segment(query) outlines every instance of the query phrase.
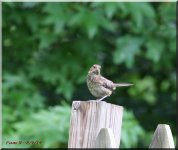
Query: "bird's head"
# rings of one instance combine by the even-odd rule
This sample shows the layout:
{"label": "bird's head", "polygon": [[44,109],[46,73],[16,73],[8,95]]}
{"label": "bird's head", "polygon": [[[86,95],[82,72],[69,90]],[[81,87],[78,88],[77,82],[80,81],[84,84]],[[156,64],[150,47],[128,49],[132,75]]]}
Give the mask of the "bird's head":
{"label": "bird's head", "polygon": [[96,75],[100,75],[100,72],[101,66],[97,64],[94,64],[90,69],[88,73],[89,74]]}

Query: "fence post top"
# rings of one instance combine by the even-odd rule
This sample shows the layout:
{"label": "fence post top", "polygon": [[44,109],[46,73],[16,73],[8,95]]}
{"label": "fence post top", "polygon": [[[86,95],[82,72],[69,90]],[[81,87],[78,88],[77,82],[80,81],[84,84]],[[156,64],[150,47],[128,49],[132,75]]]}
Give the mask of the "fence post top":
{"label": "fence post top", "polygon": [[155,132],[154,133],[152,141],[149,147],[150,148],[175,148],[174,143],[174,142],[171,130],[169,125],[165,124],[158,124],[158,125]]}
{"label": "fence post top", "polygon": [[117,148],[116,143],[114,137],[113,130],[110,128],[101,128],[98,134],[94,144],[94,148]]}

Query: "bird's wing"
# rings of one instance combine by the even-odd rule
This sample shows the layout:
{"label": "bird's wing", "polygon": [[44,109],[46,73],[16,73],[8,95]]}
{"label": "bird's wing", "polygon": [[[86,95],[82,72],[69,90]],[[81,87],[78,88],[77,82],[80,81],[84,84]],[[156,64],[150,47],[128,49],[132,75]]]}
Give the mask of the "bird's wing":
{"label": "bird's wing", "polygon": [[100,77],[100,84],[104,87],[108,89],[113,90],[114,86],[114,83],[111,81],[101,76]]}

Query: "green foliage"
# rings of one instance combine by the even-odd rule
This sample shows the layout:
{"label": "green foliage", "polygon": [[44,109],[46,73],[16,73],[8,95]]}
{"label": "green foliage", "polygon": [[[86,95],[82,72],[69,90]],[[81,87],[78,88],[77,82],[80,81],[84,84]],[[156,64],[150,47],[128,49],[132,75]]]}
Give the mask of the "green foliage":
{"label": "green foliage", "polygon": [[[122,105],[127,109],[124,113],[121,147],[148,147],[152,134],[156,128],[157,124],[166,122],[171,125],[173,134],[175,134],[175,111],[176,79],[175,65],[176,43],[176,7],[175,3],[132,3],[116,2],[100,3],[96,2],[88,3],[52,3],[26,2],[22,3],[8,2],[3,2],[2,7],[2,25],[3,37],[2,41],[3,57],[2,61],[3,71],[3,135],[4,147],[12,147],[15,145],[7,145],[6,140],[43,140],[41,145],[25,145],[31,147],[67,147],[69,118],[71,100],[80,99],[82,100],[91,99],[85,82],[88,69],[95,63],[101,64],[103,68],[102,73],[108,78],[116,82],[129,82],[135,85],[130,88],[123,88],[119,89],[107,100],[111,103]],[[61,104],[62,99],[66,100],[67,104]],[[17,145],[23,147],[24,145]]]}
{"label": "green foliage", "polygon": [[142,137],[143,137],[145,133],[143,129],[139,124],[135,117],[134,118],[134,114],[132,112],[124,110],[126,111],[124,111],[123,120],[122,128],[121,139],[121,146],[119,147],[124,148],[129,148],[133,147],[131,148],[137,147],[137,144]]}
{"label": "green foliage", "polygon": [[[37,113],[32,113],[28,120],[15,123],[14,127],[16,131],[18,139],[17,141],[38,141],[43,143],[41,144],[35,144],[37,145],[29,144],[20,144],[15,145],[15,146],[23,148],[33,146],[31,147],[52,148],[56,147],[65,146],[66,148],[66,144],[68,140],[68,132],[70,120],[70,106],[65,103],[64,103],[60,106],[51,107],[47,110],[42,109]],[[4,143],[7,141],[11,141],[12,139],[13,134],[10,135],[4,139],[3,143],[4,147],[8,146]]]}
{"label": "green foliage", "polygon": [[142,43],[143,42],[141,38],[137,37],[124,36],[126,37],[119,38],[116,42],[117,49],[114,52],[113,56],[114,62],[115,64],[119,64],[124,62],[128,68],[129,68],[133,67],[134,63],[134,59],[135,55],[139,53],[139,50]]}
{"label": "green foliage", "polygon": [[18,75],[8,74],[4,73],[3,78],[3,86],[2,90],[3,94],[3,109],[2,107],[3,113],[3,132],[8,133],[10,133],[14,131],[14,128],[13,128],[7,124],[12,124],[19,120],[19,121],[29,117],[30,116],[32,112],[34,112],[38,109],[40,109],[44,107],[44,102],[43,104],[44,98],[39,93],[37,88],[36,88],[34,84],[32,84],[26,76],[22,73],[16,74]]}
{"label": "green foliage", "polygon": [[157,92],[155,88],[155,82],[154,84],[155,80],[152,77],[148,76],[147,76],[142,79],[141,80],[135,79],[135,82],[137,82],[137,85],[135,85],[135,88],[129,89],[129,92],[131,96],[136,97],[139,99],[140,98],[142,98],[149,103],[152,104],[156,102],[156,92]]}

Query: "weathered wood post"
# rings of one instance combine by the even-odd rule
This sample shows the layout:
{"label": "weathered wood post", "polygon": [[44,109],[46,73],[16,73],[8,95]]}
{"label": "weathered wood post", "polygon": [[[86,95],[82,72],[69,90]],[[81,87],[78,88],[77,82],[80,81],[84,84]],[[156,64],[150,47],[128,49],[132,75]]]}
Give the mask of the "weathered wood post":
{"label": "weathered wood post", "polygon": [[109,128],[102,128],[99,133],[95,141],[94,148],[117,148],[118,146],[116,145],[114,136],[113,131]]}
{"label": "weathered wood post", "polygon": [[[71,113],[70,124],[69,135],[68,148],[96,148],[97,145],[96,140],[101,129],[104,128],[110,128],[109,131],[113,133],[115,141],[114,140],[116,147],[114,148],[118,148],[120,143],[121,130],[122,120],[123,111],[123,107],[108,103],[104,101],[96,102],[98,101],[73,101]],[[110,132],[109,135],[108,137],[110,137]],[[107,132],[106,135],[107,136]]]}
{"label": "weathered wood post", "polygon": [[174,143],[174,142],[171,130],[169,125],[165,124],[159,124],[156,129],[155,133],[154,133],[152,141],[149,147],[150,148],[175,148]]}

